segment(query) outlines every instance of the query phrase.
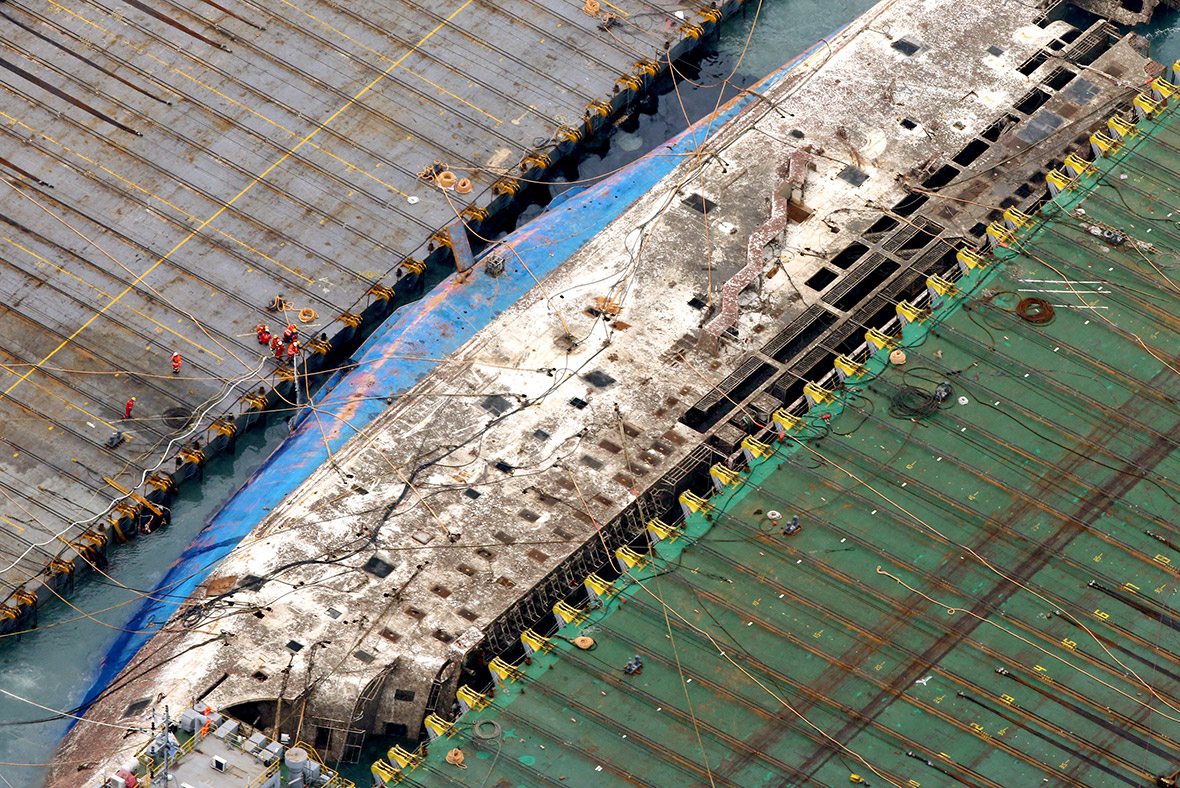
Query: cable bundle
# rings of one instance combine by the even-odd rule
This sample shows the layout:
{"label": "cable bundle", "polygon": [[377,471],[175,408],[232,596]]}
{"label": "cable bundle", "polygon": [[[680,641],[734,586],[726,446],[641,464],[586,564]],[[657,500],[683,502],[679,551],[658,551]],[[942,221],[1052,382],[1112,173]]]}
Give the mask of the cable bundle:
{"label": "cable bundle", "polygon": [[891,397],[888,413],[895,418],[910,419],[923,419],[932,415],[942,408],[942,404],[951,394],[950,384],[942,383],[933,391],[928,391],[914,386],[904,385]]}

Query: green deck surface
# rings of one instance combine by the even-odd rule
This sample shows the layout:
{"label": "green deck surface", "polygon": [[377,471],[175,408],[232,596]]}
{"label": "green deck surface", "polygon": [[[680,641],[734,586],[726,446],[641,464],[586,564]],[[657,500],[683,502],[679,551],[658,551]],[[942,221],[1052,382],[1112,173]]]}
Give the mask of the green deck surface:
{"label": "green deck surface", "polygon": [[[811,424],[775,446],[779,453],[744,473],[742,486],[713,497],[711,518],[692,516],[677,542],[661,545],[651,567],[619,580],[620,597],[561,635],[590,634],[598,647],[586,653],[556,639],[554,652],[534,657],[523,678],[498,691],[492,707],[463,716],[452,739],[436,741],[424,763],[406,775],[405,786],[503,788],[546,786],[844,786],[855,773],[874,786],[1144,786],[1180,768],[1180,612],[1173,611],[1180,564],[1180,326],[1180,237],[1180,123],[1172,113],[1140,124],[1140,133],[1028,227],[981,272],[961,281],[963,297],[902,334],[908,363],[848,380],[837,405],[810,414]],[[945,379],[954,386],[950,406],[921,421],[890,416],[890,398],[903,383],[929,389]],[[1042,296],[1057,306],[1052,323],[1033,326],[1010,311],[1019,296]],[[1123,229],[1130,240],[1114,249],[1087,231],[1091,221]],[[765,515],[772,510],[801,517],[803,532],[784,538]],[[499,722],[503,739],[474,740],[471,725],[482,718]],[[467,755],[464,771],[442,760],[454,745]],[[625,676],[622,666],[637,653],[645,662],[641,675]],[[834,413],[823,439],[818,414]]]}

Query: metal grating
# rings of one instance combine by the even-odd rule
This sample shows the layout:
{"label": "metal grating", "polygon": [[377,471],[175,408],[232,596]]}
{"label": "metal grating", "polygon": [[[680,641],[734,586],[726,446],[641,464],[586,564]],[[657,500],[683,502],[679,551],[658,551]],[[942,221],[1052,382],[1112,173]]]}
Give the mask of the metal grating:
{"label": "metal grating", "polygon": [[765,355],[773,357],[783,348],[792,341],[797,338],[820,317],[829,313],[822,306],[814,305],[809,307],[783,330],[762,347],[762,351]]}
{"label": "metal grating", "polygon": [[732,391],[747,377],[765,362],[756,356],[751,356],[741,363],[738,367],[698,401],[692,408],[705,411],[719,402]]}
{"label": "metal grating", "polygon": [[892,252],[895,251],[914,237],[918,233],[918,228],[914,225],[917,223],[911,221],[911,223],[904,224],[886,240],[881,243],[881,249]]}
{"label": "metal grating", "polygon": [[887,262],[887,258],[879,253],[872,253],[860,262],[857,267],[844,276],[842,280],[821,298],[826,303],[833,304],[838,301],[847,293],[867,277],[879,269],[883,263]]}

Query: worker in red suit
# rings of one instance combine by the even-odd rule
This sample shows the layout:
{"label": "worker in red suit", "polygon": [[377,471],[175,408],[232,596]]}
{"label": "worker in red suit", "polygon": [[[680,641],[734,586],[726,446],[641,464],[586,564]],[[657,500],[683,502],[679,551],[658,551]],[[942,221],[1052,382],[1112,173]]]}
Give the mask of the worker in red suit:
{"label": "worker in red suit", "polygon": [[298,333],[297,327],[293,324],[289,324],[286,328],[282,336],[282,342],[289,343],[297,339]]}
{"label": "worker in red suit", "polygon": [[173,373],[175,375],[179,373],[182,363],[182,358],[179,352],[174,352],[171,357]]}
{"label": "worker in red suit", "polygon": [[275,359],[281,362],[284,357],[284,347],[279,337],[275,336],[270,340],[270,346],[275,355]]}
{"label": "worker in red suit", "polygon": [[256,329],[257,335],[257,340],[260,345],[269,345],[272,339],[272,335],[267,325],[263,324],[259,324]]}
{"label": "worker in red suit", "polygon": [[133,408],[136,401],[136,399],[133,395],[126,403],[123,419],[130,419],[131,417]]}

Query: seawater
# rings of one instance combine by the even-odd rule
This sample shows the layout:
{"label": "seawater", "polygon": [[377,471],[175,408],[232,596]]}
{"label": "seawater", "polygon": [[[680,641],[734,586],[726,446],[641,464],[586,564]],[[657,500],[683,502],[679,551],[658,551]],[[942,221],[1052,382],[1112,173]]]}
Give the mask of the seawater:
{"label": "seawater", "polygon": [[1156,19],[1151,23],[1143,27],[1139,32],[1147,38],[1151,45],[1151,54],[1152,58],[1170,67],[1180,56],[1180,10],[1169,10],[1162,13],[1157,12]]}
{"label": "seawater", "polygon": [[[40,788],[55,747],[73,720],[57,715],[58,710],[72,712],[90,691],[105,654],[138,605],[142,593],[150,593],[172,563],[234,492],[263,462],[288,432],[284,420],[273,417],[267,427],[241,436],[236,454],[216,458],[207,465],[203,485],[185,485],[174,504],[171,526],[113,551],[106,571],[116,582],[92,574],[82,579],[73,593],[42,610],[37,630],[0,642],[0,687],[33,703],[0,694],[0,788]],[[573,183],[612,172],[688,127],[745,87],[750,86],[872,6],[872,0],[763,0],[760,10],[754,1],[708,42],[705,54],[684,67],[685,81],[658,98],[654,113],[637,114],[632,123],[614,127],[607,144],[582,157],[567,177]],[[97,784],[100,776],[83,769],[78,772],[77,785]],[[524,217],[544,210],[544,197]],[[550,194],[558,193],[569,185],[556,184]],[[1176,50],[1180,51],[1180,34],[1175,29]]]}

